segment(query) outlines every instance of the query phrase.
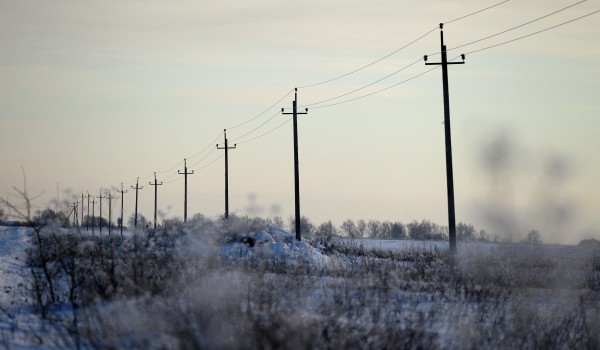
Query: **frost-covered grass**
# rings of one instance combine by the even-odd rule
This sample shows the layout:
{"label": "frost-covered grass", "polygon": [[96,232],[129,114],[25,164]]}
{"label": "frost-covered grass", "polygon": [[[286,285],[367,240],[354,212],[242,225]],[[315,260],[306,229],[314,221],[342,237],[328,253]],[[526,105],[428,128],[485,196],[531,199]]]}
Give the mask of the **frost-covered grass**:
{"label": "frost-covered grass", "polygon": [[297,243],[289,233],[260,223],[233,219],[225,225],[222,221],[200,220],[155,233],[141,232],[124,236],[97,237],[51,228],[43,230],[39,240],[34,239],[27,261],[30,267],[27,289],[35,310],[48,330],[41,339],[42,346],[66,348],[268,349],[283,348],[295,349],[494,348],[567,348],[592,349],[600,347],[600,258],[597,252],[586,250],[562,252],[539,246],[519,246],[499,245],[490,249],[462,250],[454,260],[443,247],[416,244],[405,249],[384,249],[362,242],[329,237],[311,237]]}

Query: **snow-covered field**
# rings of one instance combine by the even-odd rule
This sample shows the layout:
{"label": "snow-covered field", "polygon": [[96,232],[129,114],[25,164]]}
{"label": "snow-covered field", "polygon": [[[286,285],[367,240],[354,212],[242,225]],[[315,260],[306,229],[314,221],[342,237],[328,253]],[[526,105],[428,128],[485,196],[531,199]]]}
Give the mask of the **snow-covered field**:
{"label": "snow-covered field", "polygon": [[[526,245],[476,243],[459,243],[455,265],[449,265],[446,242],[435,242],[324,238],[310,238],[298,243],[289,232],[272,227],[261,230],[237,230],[242,233],[223,237],[219,224],[210,222],[155,234],[125,232],[124,238],[93,237],[86,231],[77,234],[59,228],[42,232],[51,255],[27,255],[26,249],[35,248],[32,231],[24,228],[0,227],[0,345],[17,349],[46,348],[205,348],[233,349],[252,348],[524,348],[598,348],[600,344],[600,250],[575,246]],[[52,276],[45,283],[39,258]],[[50,284],[56,300],[49,298]],[[33,274],[38,277],[38,284],[33,283]]]}

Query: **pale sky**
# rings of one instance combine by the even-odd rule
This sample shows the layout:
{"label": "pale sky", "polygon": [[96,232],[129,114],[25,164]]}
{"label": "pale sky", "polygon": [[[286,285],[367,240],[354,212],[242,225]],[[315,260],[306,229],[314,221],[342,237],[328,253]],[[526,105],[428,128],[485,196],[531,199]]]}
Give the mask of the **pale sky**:
{"label": "pale sky", "polygon": [[[268,0],[221,1],[0,1],[0,177],[0,193],[4,196],[22,183],[21,166],[26,170],[30,194],[45,192],[37,204],[42,207],[56,197],[56,189],[97,194],[101,188],[118,187],[122,181],[130,190],[125,196],[126,217],[133,213],[134,193],[129,187],[140,176],[140,213],[152,218],[154,191],[148,184],[154,171],[165,184],[158,189],[159,209],[169,216],[183,216],[183,175],[175,175],[185,157],[196,173],[188,178],[189,216],[199,212],[212,217],[224,212],[224,162],[221,151],[213,150],[227,127],[230,142],[239,144],[230,154],[230,212],[288,217],[294,212],[292,123],[254,140],[243,143],[276,127],[289,118],[279,114],[247,136],[241,137],[292,104],[293,94],[275,103],[293,89],[337,77],[368,64],[400,48],[443,23],[476,11],[500,1],[309,1],[295,2]],[[466,64],[449,67],[457,219],[494,232],[524,234],[535,227],[547,242],[577,243],[581,238],[600,238],[600,164],[598,155],[600,128],[600,32],[599,13],[519,41],[467,55]],[[299,123],[302,214],[316,222],[367,219],[408,221],[426,219],[447,226],[442,89],[441,70],[437,69],[389,90],[351,102],[323,108],[313,105]],[[444,36],[448,49],[492,35],[577,3],[559,0],[536,2],[513,0],[483,12],[445,25]],[[299,106],[308,105],[356,90],[440,49],[438,29],[419,41],[380,62],[344,78],[313,87],[299,89]],[[600,2],[589,0],[529,25],[450,52],[449,58],[520,37],[599,10]],[[331,103],[348,100],[404,81],[429,69],[422,61],[389,78]],[[272,109],[249,123],[233,129],[275,104]],[[439,61],[439,55],[431,55],[430,61]]]}

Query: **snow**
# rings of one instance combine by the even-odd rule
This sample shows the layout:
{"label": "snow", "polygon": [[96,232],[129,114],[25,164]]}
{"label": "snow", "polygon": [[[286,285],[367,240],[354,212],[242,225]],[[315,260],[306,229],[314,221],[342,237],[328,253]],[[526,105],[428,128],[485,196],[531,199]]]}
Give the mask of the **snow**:
{"label": "snow", "polygon": [[306,264],[316,268],[324,268],[329,262],[329,258],[304,241],[297,241],[294,234],[285,231],[276,227],[270,227],[266,230],[262,230],[246,233],[239,236],[235,241],[224,244],[221,248],[222,253],[227,257],[231,259],[266,259],[284,261],[291,264]]}
{"label": "snow", "polygon": [[12,227],[0,226],[0,285],[1,289],[0,300],[0,345],[12,346],[10,347],[26,349],[37,345],[29,338],[27,330],[37,323],[37,318],[31,311],[26,298],[25,290],[27,283],[25,279],[27,269],[26,260],[26,250],[29,246],[29,242],[31,235],[31,230],[23,227]]}
{"label": "snow", "polygon": [[[274,273],[240,274],[232,270],[216,270],[200,279],[186,278],[182,289],[192,296],[190,300],[176,298],[181,307],[193,307],[186,304],[200,300],[198,295],[203,295],[202,305],[215,304],[215,290],[224,295],[223,305],[230,305],[231,300],[242,300],[241,305],[245,305],[247,296],[243,294],[250,284],[273,286],[293,280],[306,280],[305,284],[290,284],[303,287],[295,299],[283,298],[289,302],[293,300],[301,306],[293,306],[288,309],[299,313],[292,318],[303,319],[324,317],[318,309],[322,303],[335,295],[335,290],[344,292],[342,315],[364,306],[364,297],[375,298],[383,291],[375,289],[377,284],[387,285],[386,278],[398,278],[394,275],[374,274],[362,279],[353,274],[352,269],[358,262],[378,267],[377,258],[363,259],[336,253],[326,255],[320,243],[312,239],[297,241],[294,234],[276,227],[270,227],[263,229],[239,234],[226,243],[210,244],[200,236],[192,239],[193,233],[182,239],[179,254],[216,254],[234,263],[255,262],[285,262],[286,266],[298,266],[312,271],[325,269],[329,267],[340,267],[349,274],[326,274],[309,277],[301,274],[291,276],[279,275]],[[47,334],[48,330],[43,329],[27,298],[25,288],[29,271],[26,262],[26,250],[30,245],[32,231],[25,227],[0,227],[0,345],[17,349],[31,349],[40,347],[30,333]],[[457,346],[456,329],[448,319],[454,315],[461,315],[470,320],[474,314],[494,305],[460,296],[460,289],[455,296],[452,289],[437,291],[435,281],[407,280],[405,290],[393,290],[389,295],[399,300],[393,313],[385,304],[384,309],[403,323],[410,322],[412,315],[417,315],[438,312],[439,316],[432,318],[436,322],[422,326]],[[596,255],[598,250],[577,246],[511,244],[499,244],[475,242],[458,242],[458,257],[469,257],[477,254],[488,256],[505,252],[520,254],[524,256],[548,256],[566,258]],[[394,252],[448,250],[448,242],[333,238],[369,250],[377,250]],[[106,319],[115,322],[121,316],[120,324],[127,325],[132,332],[148,326],[146,317],[127,319],[137,312],[144,316],[144,298],[138,299],[125,299],[103,305]],[[522,297],[529,303],[543,308],[547,306],[546,292],[537,287],[531,291],[533,296]],[[83,250],[92,249],[94,244],[92,240],[83,240],[78,248]],[[396,263],[419,269],[419,264],[408,261],[401,261]],[[471,297],[481,290],[482,286],[472,286]],[[286,301],[269,299],[277,306]],[[376,299],[369,301],[374,305],[385,302]],[[340,316],[338,320],[343,325],[347,316]],[[123,339],[137,334],[125,332]],[[153,320],[158,324],[169,323],[165,320]],[[257,289],[271,298],[269,291]],[[124,237],[131,237],[133,233],[126,231]],[[487,273],[486,266],[481,266],[483,273]],[[227,291],[236,291],[226,298]],[[172,341],[165,338],[164,344]],[[467,322],[465,328],[473,325]],[[156,335],[166,337],[166,333]],[[193,271],[186,271],[193,276]],[[392,285],[398,287],[400,282]]]}

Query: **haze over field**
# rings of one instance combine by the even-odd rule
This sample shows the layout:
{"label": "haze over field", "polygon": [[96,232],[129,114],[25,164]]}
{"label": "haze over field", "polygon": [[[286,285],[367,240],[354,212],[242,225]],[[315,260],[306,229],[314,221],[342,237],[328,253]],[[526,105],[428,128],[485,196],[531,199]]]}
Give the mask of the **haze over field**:
{"label": "haze over field", "polygon": [[[242,2],[180,1],[126,1],[78,2],[0,1],[0,165],[0,196],[22,183],[21,164],[27,173],[30,194],[45,193],[37,202],[42,207],[64,191],[98,193],[100,188],[134,184],[137,176],[141,178],[140,211],[150,219],[153,211],[152,172],[159,171],[159,209],[168,216],[183,216],[183,176],[176,174],[186,156],[197,173],[189,176],[189,212],[215,216],[223,212],[223,151],[213,150],[226,127],[230,141],[239,145],[230,154],[230,210],[243,214],[287,217],[293,213],[292,123],[251,141],[289,118],[275,113],[291,106],[290,90],[333,78],[360,68],[406,45],[446,21],[444,36],[448,49],[492,35],[577,3],[557,0],[532,3],[512,1],[458,21],[450,21],[493,4],[473,0],[413,2],[386,1],[316,1],[292,2],[250,0]],[[539,229],[545,242],[576,243],[583,238],[599,237],[600,187],[599,137],[600,35],[596,14],[522,40],[467,55],[465,65],[450,67],[450,84],[457,219],[501,234]],[[299,121],[302,214],[317,223],[325,220],[368,219],[408,221],[425,218],[447,225],[441,72],[437,69],[399,86],[356,101],[328,107],[317,103],[365,86],[429,54],[430,61],[439,62],[439,30],[435,30],[421,40],[382,61],[356,73],[325,84],[298,89],[299,105],[309,105],[309,113]],[[598,2],[587,1],[526,26],[450,52],[450,58],[539,31],[598,10]],[[389,78],[330,103],[342,102],[401,82],[429,69],[420,62]],[[126,195],[126,216],[134,210],[132,189]],[[248,123],[233,129],[272,106],[271,110]]]}

